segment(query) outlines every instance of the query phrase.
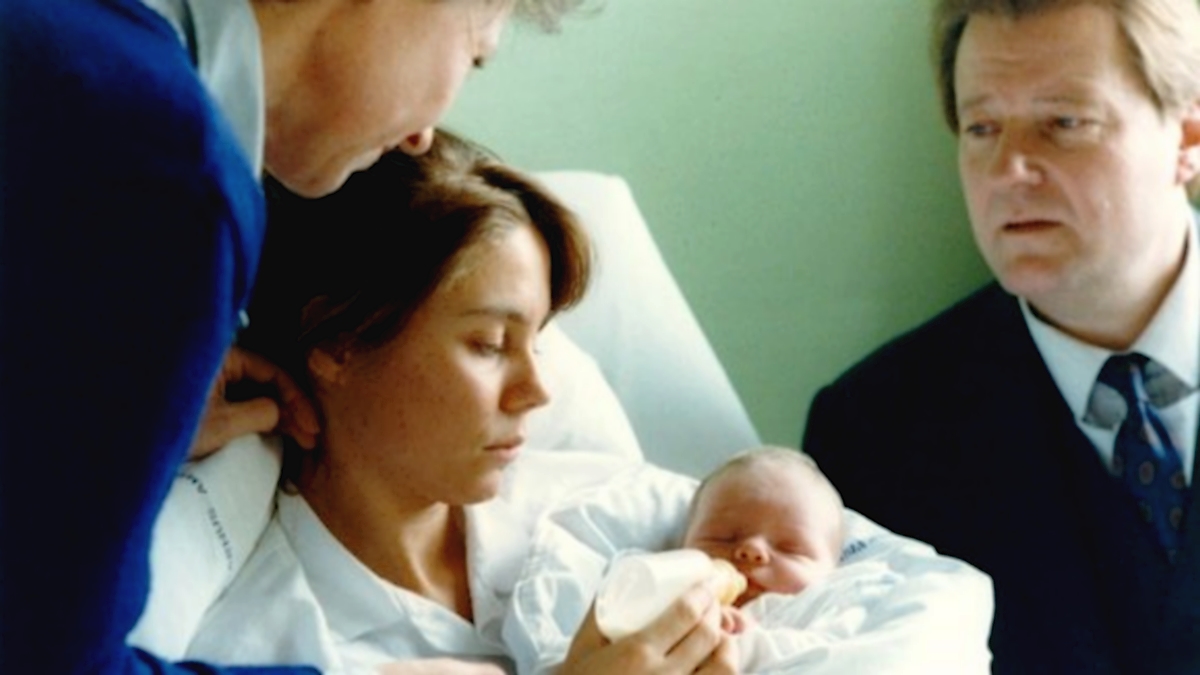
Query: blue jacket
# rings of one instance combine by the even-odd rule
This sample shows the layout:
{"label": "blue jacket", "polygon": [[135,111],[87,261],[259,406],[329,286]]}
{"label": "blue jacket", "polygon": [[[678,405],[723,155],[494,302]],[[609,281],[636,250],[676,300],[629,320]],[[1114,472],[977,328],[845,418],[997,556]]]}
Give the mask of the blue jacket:
{"label": "blue jacket", "polygon": [[199,664],[169,665],[124,644],[146,601],[150,530],[175,472],[187,452],[211,382],[232,337],[251,285],[265,230],[261,189],[231,132],[207,96],[182,45],[167,22],[136,0],[1,0],[0,5],[0,673],[132,673],[215,672]]}

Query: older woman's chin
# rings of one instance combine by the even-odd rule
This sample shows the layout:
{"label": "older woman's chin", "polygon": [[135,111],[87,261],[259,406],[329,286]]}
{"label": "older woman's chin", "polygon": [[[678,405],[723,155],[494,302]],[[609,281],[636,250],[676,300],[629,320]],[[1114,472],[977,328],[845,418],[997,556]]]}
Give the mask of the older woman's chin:
{"label": "older woman's chin", "polygon": [[298,156],[293,153],[275,153],[275,158],[268,154],[265,164],[265,171],[291,191],[306,198],[317,198],[329,195],[339,189],[353,173],[367,169],[376,163],[382,155],[382,149],[375,149],[351,156],[326,158],[322,161],[315,156]]}

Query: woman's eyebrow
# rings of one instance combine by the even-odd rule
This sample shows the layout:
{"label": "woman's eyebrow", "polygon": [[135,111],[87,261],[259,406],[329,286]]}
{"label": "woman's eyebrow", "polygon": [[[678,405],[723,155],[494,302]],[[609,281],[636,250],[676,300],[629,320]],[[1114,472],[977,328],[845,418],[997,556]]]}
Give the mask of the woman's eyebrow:
{"label": "woman's eyebrow", "polygon": [[525,313],[514,307],[503,305],[488,305],[469,308],[460,313],[460,317],[469,318],[481,317],[497,319],[506,322],[532,325],[536,322]]}

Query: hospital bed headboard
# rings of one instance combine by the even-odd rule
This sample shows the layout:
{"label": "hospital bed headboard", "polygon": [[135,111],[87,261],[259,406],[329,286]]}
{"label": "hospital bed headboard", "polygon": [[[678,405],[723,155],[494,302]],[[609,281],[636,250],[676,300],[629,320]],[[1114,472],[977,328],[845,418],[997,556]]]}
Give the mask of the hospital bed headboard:
{"label": "hospital bed headboard", "polygon": [[757,444],[759,438],[740,400],[661,255],[624,179],[590,172],[561,171],[536,174],[541,181],[579,214],[590,231],[597,251],[598,267],[592,286],[582,305],[557,319],[563,330],[593,357],[623,405],[647,459],[663,467],[700,477],[735,451]]}

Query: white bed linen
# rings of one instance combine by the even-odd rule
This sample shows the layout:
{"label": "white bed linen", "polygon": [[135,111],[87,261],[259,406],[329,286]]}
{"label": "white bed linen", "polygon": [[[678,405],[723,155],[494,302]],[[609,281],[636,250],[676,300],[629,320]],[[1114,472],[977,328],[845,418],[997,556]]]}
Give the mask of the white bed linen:
{"label": "white bed linen", "polygon": [[468,622],[449,609],[385,581],[365,567],[333,537],[299,495],[279,494],[276,499],[277,509],[266,530],[236,578],[207,613],[187,650],[186,657],[237,665],[313,664],[326,673],[371,673],[380,664],[408,658],[451,656],[489,660],[510,666],[500,632],[511,591],[527,554],[535,520],[546,507],[570,492],[597,483],[630,464],[626,459],[591,452],[551,452],[528,450],[509,468],[500,497],[466,509],[468,571],[475,622]]}
{"label": "white bed linen", "polygon": [[[826,582],[795,596],[765,595],[751,611],[758,614],[762,627],[741,637],[750,672],[794,672],[819,675],[873,673],[980,675],[988,673],[991,659],[987,643],[994,608],[990,578],[963,562],[937,554],[930,546],[893,534],[848,509],[846,541],[839,570]],[[648,465],[625,470],[600,488],[578,496],[541,519],[525,566],[513,591],[511,606],[502,633],[522,675],[550,673],[560,664],[611,560],[629,549],[662,550],[678,543],[695,481]]]}

